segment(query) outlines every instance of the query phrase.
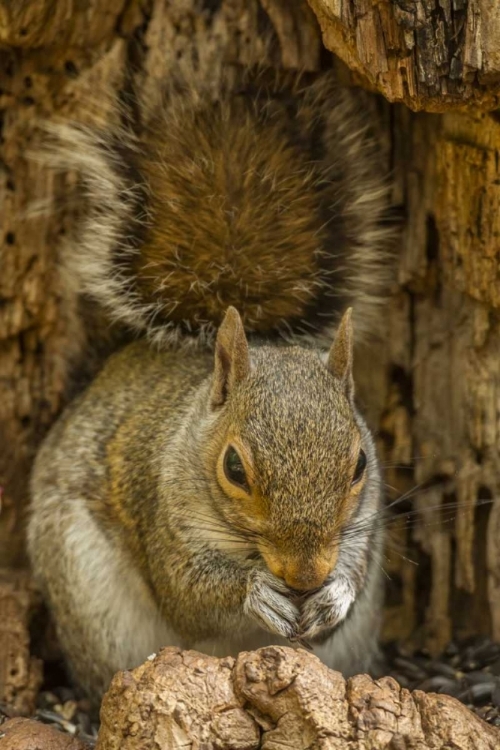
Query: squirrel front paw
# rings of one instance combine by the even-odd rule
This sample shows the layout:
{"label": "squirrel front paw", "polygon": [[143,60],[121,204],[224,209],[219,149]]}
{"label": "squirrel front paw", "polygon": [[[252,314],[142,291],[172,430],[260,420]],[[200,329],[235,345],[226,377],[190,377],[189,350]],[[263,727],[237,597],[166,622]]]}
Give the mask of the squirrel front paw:
{"label": "squirrel front paw", "polygon": [[255,620],[264,628],[272,633],[276,634],[288,639],[293,638],[297,635],[298,629],[299,611],[295,604],[289,599],[290,592],[286,585],[267,570],[257,569],[251,572],[248,581],[247,593],[244,606],[245,612]]}
{"label": "squirrel front paw", "polygon": [[344,619],[355,600],[356,593],[353,585],[344,575],[332,580],[305,600],[302,606],[302,613],[299,624],[300,637],[306,640],[314,638],[322,632],[331,629]]}

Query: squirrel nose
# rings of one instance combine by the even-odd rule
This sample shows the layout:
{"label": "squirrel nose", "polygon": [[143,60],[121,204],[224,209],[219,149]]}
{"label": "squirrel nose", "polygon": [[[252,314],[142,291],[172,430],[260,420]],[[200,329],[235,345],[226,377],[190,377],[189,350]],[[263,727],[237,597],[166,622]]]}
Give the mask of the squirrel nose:
{"label": "squirrel nose", "polygon": [[320,587],[324,582],[330,571],[330,565],[321,561],[306,566],[302,565],[289,564],[284,566],[282,576],[289,587],[298,591],[309,591]]}
{"label": "squirrel nose", "polygon": [[260,551],[270,571],[276,576],[285,580],[286,585],[297,591],[310,591],[321,586],[334,567],[337,557],[336,553],[330,554],[319,554],[313,557],[296,556],[288,555],[264,547]]}

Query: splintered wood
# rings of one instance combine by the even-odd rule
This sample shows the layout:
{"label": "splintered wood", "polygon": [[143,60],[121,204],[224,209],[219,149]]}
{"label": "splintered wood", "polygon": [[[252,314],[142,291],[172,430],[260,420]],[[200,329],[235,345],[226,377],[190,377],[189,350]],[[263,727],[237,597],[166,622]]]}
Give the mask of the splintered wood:
{"label": "splintered wood", "polygon": [[413,470],[407,486],[418,514],[408,517],[406,538],[399,532],[401,554],[420,563],[417,567],[400,556],[398,564],[405,587],[407,580],[413,589],[413,605],[409,607],[407,594],[399,609],[407,634],[425,617],[425,644],[438,653],[452,634],[491,633],[500,640],[500,557],[498,553],[500,498],[499,454],[500,436],[500,295],[500,124],[494,114],[482,113],[409,116],[406,110],[398,109],[393,133],[397,164],[396,191],[403,195],[410,221],[402,233],[400,260],[400,291],[393,304],[389,358],[394,376],[390,403],[382,419],[382,429],[389,437],[386,477],[389,485],[397,483],[404,465]]}
{"label": "splintered wood", "polygon": [[134,671],[118,673],[104,699],[101,714],[102,724],[95,750],[180,750],[191,746],[213,750],[280,750],[287,747],[296,750],[380,750],[384,748],[426,750],[449,747],[455,750],[496,750],[500,745],[500,730],[489,726],[452,697],[402,689],[392,677],[374,681],[365,674],[346,680],[339,673],[328,669],[314,656],[304,651],[269,646],[254,652],[240,654],[237,659],[218,659],[172,648],[164,649]]}
{"label": "splintered wood", "polygon": [[35,598],[33,587],[27,575],[10,570],[6,571],[0,570],[0,702],[5,703],[17,713],[28,715],[33,712],[42,677],[42,663],[30,655],[29,621]]}
{"label": "splintered wood", "polygon": [[363,84],[380,92],[391,102],[403,102],[412,109],[439,112],[452,108],[470,108],[496,109],[500,104],[500,5],[492,0],[414,0],[408,3],[388,0],[309,0],[321,27],[325,46],[341,58],[351,71],[359,76]]}

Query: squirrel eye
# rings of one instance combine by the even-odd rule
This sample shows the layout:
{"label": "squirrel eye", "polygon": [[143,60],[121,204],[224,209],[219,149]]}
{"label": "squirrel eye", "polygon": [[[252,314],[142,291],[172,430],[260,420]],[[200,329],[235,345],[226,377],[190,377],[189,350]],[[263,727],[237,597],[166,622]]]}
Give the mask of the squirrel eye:
{"label": "squirrel eye", "polygon": [[352,485],[357,484],[362,477],[366,466],[367,461],[365,452],[361,448],[358,458],[352,481]]}
{"label": "squirrel eye", "polygon": [[249,488],[244,467],[241,459],[234,447],[229,446],[226,451],[223,464],[224,472],[227,479],[234,484],[249,492]]}

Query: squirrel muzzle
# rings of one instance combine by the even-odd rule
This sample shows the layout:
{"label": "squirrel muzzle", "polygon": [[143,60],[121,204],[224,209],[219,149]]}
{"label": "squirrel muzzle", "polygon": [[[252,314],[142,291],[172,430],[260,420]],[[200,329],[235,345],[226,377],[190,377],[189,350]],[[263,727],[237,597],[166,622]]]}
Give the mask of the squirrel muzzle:
{"label": "squirrel muzzle", "polygon": [[297,555],[287,556],[272,552],[268,549],[260,551],[270,571],[278,577],[284,579],[285,583],[294,590],[304,592],[320,588],[335,566],[338,553],[337,548],[329,554],[323,553],[317,556],[305,558]]}

